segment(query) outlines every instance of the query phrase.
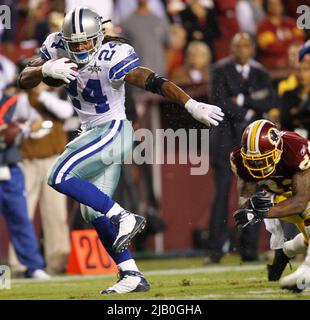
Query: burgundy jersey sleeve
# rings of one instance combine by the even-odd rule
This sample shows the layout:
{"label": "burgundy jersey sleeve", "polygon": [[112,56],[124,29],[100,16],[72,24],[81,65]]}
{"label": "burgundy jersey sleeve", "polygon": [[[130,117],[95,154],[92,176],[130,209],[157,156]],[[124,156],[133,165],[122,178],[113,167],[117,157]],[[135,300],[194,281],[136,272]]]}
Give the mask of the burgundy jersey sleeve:
{"label": "burgundy jersey sleeve", "polygon": [[310,142],[296,133],[287,131],[283,131],[282,135],[283,139],[283,151],[281,159],[284,163],[286,167],[293,171],[300,171],[307,170],[310,166]]}

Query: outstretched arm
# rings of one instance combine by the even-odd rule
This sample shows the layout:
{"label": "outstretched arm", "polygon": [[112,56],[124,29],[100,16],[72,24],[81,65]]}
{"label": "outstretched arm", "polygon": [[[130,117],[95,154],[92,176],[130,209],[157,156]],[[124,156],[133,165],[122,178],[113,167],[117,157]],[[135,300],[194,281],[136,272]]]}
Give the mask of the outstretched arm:
{"label": "outstretched arm", "polygon": [[[172,82],[170,81],[164,81],[160,89],[163,96],[172,102],[178,103],[184,105],[191,98],[186,93]],[[146,86],[147,80],[154,72],[148,68],[140,67],[128,73],[125,78],[125,81],[129,83],[142,89],[147,89]]]}
{"label": "outstretched arm", "polygon": [[203,123],[208,127],[211,125],[217,126],[219,122],[223,120],[224,115],[219,107],[198,102],[194,100],[188,95],[180,88],[172,82],[155,74],[152,70],[143,67],[139,67],[129,72],[125,77],[124,80],[128,83],[143,89],[159,94],[163,96],[172,102],[177,103],[185,107],[190,114],[197,120]]}

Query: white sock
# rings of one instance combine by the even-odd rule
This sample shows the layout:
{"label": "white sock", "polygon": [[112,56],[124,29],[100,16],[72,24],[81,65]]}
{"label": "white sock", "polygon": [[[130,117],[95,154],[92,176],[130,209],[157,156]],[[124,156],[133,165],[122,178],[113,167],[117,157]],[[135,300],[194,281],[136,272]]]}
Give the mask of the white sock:
{"label": "white sock", "polygon": [[124,207],[123,209],[119,204],[115,203],[111,209],[106,213],[106,217],[110,219],[112,216],[117,215],[121,212],[124,211]]}
{"label": "white sock", "polygon": [[122,262],[117,266],[123,271],[135,271],[139,272],[139,270],[134,260],[133,259],[129,259],[129,260]]}
{"label": "white sock", "polygon": [[297,254],[301,254],[306,253],[307,248],[304,242],[304,237],[302,233],[300,233],[293,239],[285,242],[283,248],[284,253],[290,258],[291,258],[297,255]]}
{"label": "white sock", "polygon": [[[309,265],[310,267],[310,240],[307,248],[307,251],[305,259],[305,263]],[[310,226],[306,226],[306,230],[309,237],[310,237]]]}
{"label": "white sock", "polygon": [[305,261],[310,267],[310,250],[308,250],[308,253],[305,259]]}

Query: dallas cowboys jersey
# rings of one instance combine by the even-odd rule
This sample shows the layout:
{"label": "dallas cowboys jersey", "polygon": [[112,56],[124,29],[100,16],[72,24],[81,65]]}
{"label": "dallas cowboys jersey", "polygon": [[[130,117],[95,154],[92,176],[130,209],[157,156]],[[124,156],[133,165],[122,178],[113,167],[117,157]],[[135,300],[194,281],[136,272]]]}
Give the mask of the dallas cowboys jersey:
{"label": "dallas cowboys jersey", "polygon": [[[117,42],[108,42],[103,44],[93,57],[91,61],[78,70],[77,80],[71,81],[69,85],[65,85],[74,106],[80,118],[82,129],[87,129],[112,120],[121,120],[126,118],[125,111],[125,97],[124,78],[128,72],[140,66],[140,60],[132,47],[128,44]],[[41,58],[45,60],[56,59],[64,57],[69,58],[61,38],[61,33],[52,33],[46,39],[40,50]]]}

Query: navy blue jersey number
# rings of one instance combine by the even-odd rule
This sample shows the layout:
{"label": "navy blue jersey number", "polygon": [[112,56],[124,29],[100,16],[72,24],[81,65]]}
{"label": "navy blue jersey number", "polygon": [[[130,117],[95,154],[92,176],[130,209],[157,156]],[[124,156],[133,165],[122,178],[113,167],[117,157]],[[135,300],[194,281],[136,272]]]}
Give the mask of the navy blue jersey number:
{"label": "navy blue jersey number", "polygon": [[[81,94],[84,100],[84,101],[95,104],[96,113],[100,114],[103,113],[107,112],[110,108],[107,100],[107,96],[103,94],[101,87],[100,80],[94,79],[89,79],[86,84],[86,85]],[[79,100],[74,97],[78,97],[77,84],[77,80],[75,80],[70,82],[68,89],[69,94],[73,97],[72,102],[75,108],[82,110],[81,109],[81,105]]]}

